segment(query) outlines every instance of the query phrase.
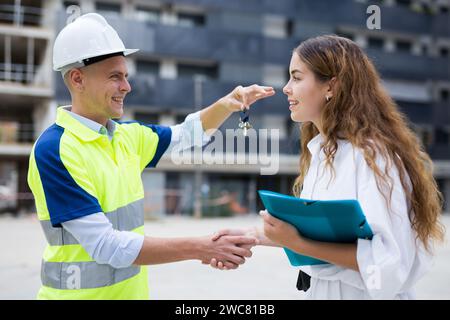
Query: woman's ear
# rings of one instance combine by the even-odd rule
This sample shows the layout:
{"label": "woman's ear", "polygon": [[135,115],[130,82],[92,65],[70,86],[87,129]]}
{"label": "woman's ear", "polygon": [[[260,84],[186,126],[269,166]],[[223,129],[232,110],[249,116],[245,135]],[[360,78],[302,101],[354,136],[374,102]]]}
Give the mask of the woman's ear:
{"label": "woman's ear", "polygon": [[336,86],[337,80],[335,76],[328,81],[328,83],[326,95],[328,97],[331,99],[334,95],[336,88],[337,84]]}

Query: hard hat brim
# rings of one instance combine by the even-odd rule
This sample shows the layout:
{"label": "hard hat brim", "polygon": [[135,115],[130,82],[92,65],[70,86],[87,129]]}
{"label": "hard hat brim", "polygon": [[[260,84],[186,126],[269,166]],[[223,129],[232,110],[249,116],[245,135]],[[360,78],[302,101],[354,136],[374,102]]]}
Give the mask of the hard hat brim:
{"label": "hard hat brim", "polygon": [[[98,55],[87,57],[84,59],[96,58],[94,57],[101,56],[115,53],[119,53],[122,52],[124,56],[127,56],[132,54],[140,50],[141,49],[124,49],[126,50],[122,50],[104,53]],[[79,67],[83,67],[84,65],[82,61],[83,60],[79,61],[72,61],[68,63],[66,63],[62,66],[54,68],[54,71],[61,71],[65,69],[69,66]]]}
{"label": "hard hat brim", "polygon": [[124,53],[123,51],[124,56],[127,56],[136,52],[140,50],[138,49],[125,49]]}

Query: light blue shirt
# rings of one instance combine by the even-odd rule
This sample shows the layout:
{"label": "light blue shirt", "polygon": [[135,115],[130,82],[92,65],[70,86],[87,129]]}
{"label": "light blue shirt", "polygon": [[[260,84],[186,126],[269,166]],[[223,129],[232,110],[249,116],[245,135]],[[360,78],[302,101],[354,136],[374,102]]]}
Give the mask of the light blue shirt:
{"label": "light blue shirt", "polygon": [[87,127],[100,134],[107,134],[109,139],[112,140],[112,138],[116,128],[116,124],[113,120],[109,119],[108,120],[106,126],[106,127],[92,120],[77,114],[70,111],[72,109],[69,107],[65,107],[64,109],[74,118]]}
{"label": "light blue shirt", "polygon": [[[103,212],[93,214],[76,219],[68,221],[62,223],[62,227],[72,234],[93,259],[100,264],[108,264],[115,268],[123,268],[128,267],[133,264],[140,252],[144,241],[144,236],[131,232],[114,230],[112,225]],[[181,144],[183,149],[188,148],[194,145],[203,145],[210,141],[210,136],[203,132],[200,116],[200,112],[196,112],[188,115],[183,123],[169,127],[172,131],[171,142],[166,152],[175,146]],[[92,130],[101,134],[107,134],[109,139],[112,140],[116,127],[116,123],[112,120],[108,120],[106,127],[94,121],[74,113],[70,111],[71,107],[63,107],[73,118]],[[196,141],[194,133],[199,131],[203,133],[201,142]]]}

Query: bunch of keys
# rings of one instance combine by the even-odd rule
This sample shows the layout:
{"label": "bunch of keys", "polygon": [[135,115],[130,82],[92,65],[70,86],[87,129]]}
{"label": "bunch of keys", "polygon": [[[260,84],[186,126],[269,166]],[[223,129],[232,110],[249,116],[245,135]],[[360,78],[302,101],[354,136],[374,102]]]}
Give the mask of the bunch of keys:
{"label": "bunch of keys", "polygon": [[239,128],[243,130],[243,135],[246,137],[248,133],[248,129],[251,129],[252,127],[252,126],[249,122],[249,118],[248,109],[244,109],[244,110],[240,112],[240,117]]}

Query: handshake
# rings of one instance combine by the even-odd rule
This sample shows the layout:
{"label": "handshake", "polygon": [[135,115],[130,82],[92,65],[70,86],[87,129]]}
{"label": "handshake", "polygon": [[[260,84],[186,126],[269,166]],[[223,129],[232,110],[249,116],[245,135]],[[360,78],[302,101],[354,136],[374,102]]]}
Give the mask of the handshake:
{"label": "handshake", "polygon": [[237,269],[241,265],[245,263],[245,259],[252,257],[252,247],[262,243],[257,228],[241,229],[224,229],[217,232],[212,235],[203,238],[204,245],[202,250],[200,250],[200,259],[202,263],[211,265],[211,267],[223,270],[228,270]]}
{"label": "handshake", "polygon": [[270,215],[267,211],[259,211],[263,219],[263,226],[260,230],[256,227],[245,229],[224,229],[217,232],[211,236],[205,237],[200,241],[204,243],[203,249],[199,251],[200,255],[199,259],[205,264],[209,264],[211,267],[223,270],[237,269],[241,264],[245,263],[245,259],[252,256],[252,247],[258,245],[278,247],[291,247],[293,243],[302,244],[306,241],[298,232],[295,227]]}

